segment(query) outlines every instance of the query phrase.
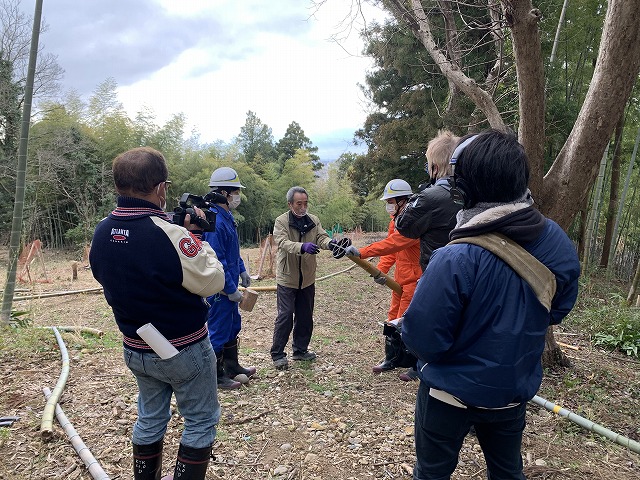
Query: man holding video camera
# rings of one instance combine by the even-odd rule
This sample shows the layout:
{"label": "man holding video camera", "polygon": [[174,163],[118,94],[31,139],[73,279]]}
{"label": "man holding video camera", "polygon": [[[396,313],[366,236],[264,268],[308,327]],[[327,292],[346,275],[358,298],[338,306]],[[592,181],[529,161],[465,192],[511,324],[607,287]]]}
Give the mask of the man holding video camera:
{"label": "man holding video camera", "polygon": [[[211,247],[199,239],[200,227],[191,222],[191,215],[187,213],[183,226],[173,224],[165,212],[169,179],[165,160],[161,152],[142,146],[120,154],[113,162],[113,178],[118,195],[117,208],[96,227],[91,247],[90,260],[93,275],[101,285],[123,337],[124,357],[138,384],[138,417],[134,425],[132,439],[133,446],[134,480],[157,480],[161,476],[163,440],[171,414],[171,398],[174,393],[184,424],[175,470],[183,478],[204,480],[220,414],[213,351],[207,335],[205,321],[207,308],[203,298],[220,291],[224,285],[224,270]],[[179,352],[170,358],[162,358],[135,332],[141,327],[150,322]],[[194,215],[204,218],[203,211],[195,206]]]}
{"label": "man holding video camera", "polygon": [[203,237],[213,248],[225,270],[225,285],[222,291],[208,298],[210,305],[207,318],[209,337],[217,358],[217,381],[219,389],[236,389],[241,387],[240,379],[244,384],[257,372],[255,367],[242,367],[238,361],[238,338],[241,328],[241,316],[239,310],[239,303],[243,297],[237,286],[250,287],[250,278],[240,254],[239,240],[235,220],[231,211],[236,209],[241,204],[240,189],[245,187],[241,184],[236,171],[229,167],[220,167],[211,174],[209,185],[211,192],[205,198],[210,199],[213,204],[210,209],[215,215],[215,230],[204,232]]}

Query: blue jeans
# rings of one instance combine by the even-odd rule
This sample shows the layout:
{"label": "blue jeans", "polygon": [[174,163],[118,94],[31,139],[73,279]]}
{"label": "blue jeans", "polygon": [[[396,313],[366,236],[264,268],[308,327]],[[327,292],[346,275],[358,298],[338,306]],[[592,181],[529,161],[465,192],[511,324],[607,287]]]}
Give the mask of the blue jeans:
{"label": "blue jeans", "polygon": [[220,407],[217,396],[216,359],[208,338],[185,348],[173,357],[164,360],[154,353],[141,353],[124,348],[124,361],[136,378],[139,390],[138,403],[138,417],[134,425],[132,440],[134,444],[145,445],[155,443],[164,437],[171,415],[170,404],[172,393],[174,393],[179,411],[184,419],[184,429],[182,434],[181,443],[192,448],[203,448],[212,445],[216,435],[216,428],[220,415]]}
{"label": "blue jeans", "polygon": [[447,480],[455,470],[463,441],[471,426],[475,427],[476,435],[482,449],[487,466],[487,478],[491,480],[524,480],[521,452],[522,435],[525,425],[526,402],[511,408],[492,410],[470,407],[465,409],[454,406],[429,396],[429,387],[421,380],[416,401],[415,424],[415,438],[417,462],[414,471],[414,480]]}

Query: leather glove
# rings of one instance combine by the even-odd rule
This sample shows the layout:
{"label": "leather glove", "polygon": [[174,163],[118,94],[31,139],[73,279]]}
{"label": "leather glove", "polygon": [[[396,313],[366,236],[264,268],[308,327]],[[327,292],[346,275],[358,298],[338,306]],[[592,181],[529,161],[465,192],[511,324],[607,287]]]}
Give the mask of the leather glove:
{"label": "leather glove", "polygon": [[360,257],[360,252],[355,246],[351,245],[346,248],[345,249],[345,253],[347,256],[351,256]]}
{"label": "leather glove", "polygon": [[387,279],[387,277],[383,274],[381,273],[380,275],[376,276],[373,277],[374,282],[378,284],[383,286],[386,285]]}
{"label": "leather glove", "polygon": [[319,253],[320,249],[315,243],[310,242],[306,242],[302,244],[301,251],[302,253],[306,253],[315,255],[315,254]]}
{"label": "leather glove", "polygon": [[244,271],[240,273],[241,282],[241,286],[246,288],[250,286],[251,282],[251,279],[249,275],[246,271]]}
{"label": "leather glove", "polygon": [[242,297],[242,293],[238,290],[236,290],[236,291],[228,295],[229,300],[230,300],[237,303],[241,301],[243,296]]}

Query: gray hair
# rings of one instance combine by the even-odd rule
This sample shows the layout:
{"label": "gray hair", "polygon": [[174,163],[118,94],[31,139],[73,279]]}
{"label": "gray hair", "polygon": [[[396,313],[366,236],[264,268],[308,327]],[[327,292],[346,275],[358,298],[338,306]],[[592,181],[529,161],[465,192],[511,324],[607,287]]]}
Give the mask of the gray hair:
{"label": "gray hair", "polygon": [[308,194],[306,190],[302,187],[298,186],[294,186],[289,189],[286,195],[287,201],[289,203],[293,203],[293,198],[296,193],[300,193],[305,194],[308,198]]}

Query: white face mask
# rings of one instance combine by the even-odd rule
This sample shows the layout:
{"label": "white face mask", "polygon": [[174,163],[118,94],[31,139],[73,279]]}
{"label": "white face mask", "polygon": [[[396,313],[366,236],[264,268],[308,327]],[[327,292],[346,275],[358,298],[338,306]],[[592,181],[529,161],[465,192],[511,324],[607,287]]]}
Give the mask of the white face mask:
{"label": "white face mask", "polygon": [[397,212],[396,211],[397,204],[393,203],[387,203],[385,207],[386,211],[391,215],[393,215]]}
{"label": "white face mask", "polygon": [[239,193],[237,194],[231,194],[228,202],[229,204],[229,208],[231,209],[235,209],[240,205],[241,201],[241,197]]}

